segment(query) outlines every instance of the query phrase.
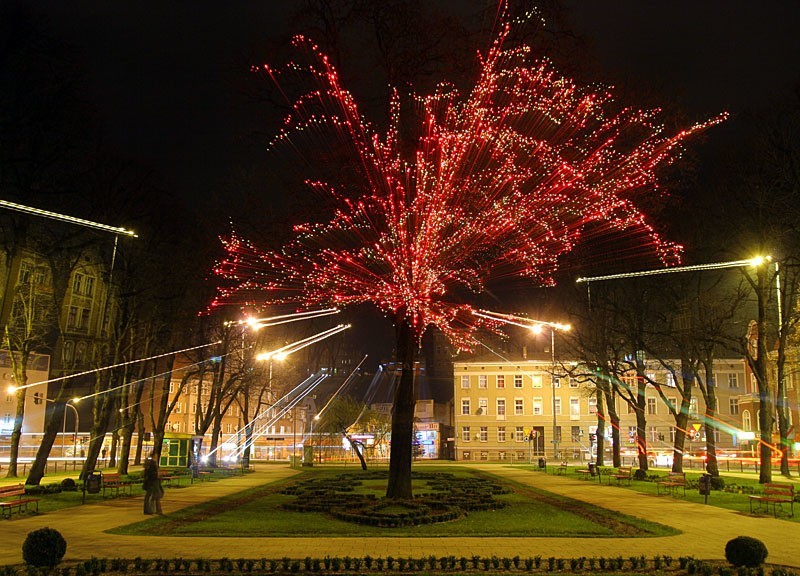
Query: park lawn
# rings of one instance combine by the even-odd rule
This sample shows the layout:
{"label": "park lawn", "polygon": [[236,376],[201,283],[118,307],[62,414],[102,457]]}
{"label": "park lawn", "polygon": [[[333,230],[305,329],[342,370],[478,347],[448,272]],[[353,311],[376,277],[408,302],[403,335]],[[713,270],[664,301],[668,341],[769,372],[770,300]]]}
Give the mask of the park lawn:
{"label": "park lawn", "polygon": [[[362,525],[332,518],[323,513],[290,511],[281,508],[282,504],[293,501],[296,497],[279,493],[282,488],[293,482],[325,474],[333,475],[352,470],[327,469],[306,471],[303,475],[182,510],[165,517],[155,518],[118,528],[112,532],[122,534],[222,536],[263,536],[286,537],[300,536],[429,537],[467,536],[471,537],[492,536],[594,537],[603,536],[661,536],[676,533],[672,528],[636,518],[622,517],[617,513],[544,492],[527,486],[513,484],[511,493],[495,497],[507,504],[504,508],[486,511],[473,511],[456,521],[407,527],[383,528]],[[357,489],[364,492],[385,493],[386,481],[370,479]],[[465,476],[475,475],[477,471],[449,466],[442,471]],[[426,482],[414,480],[415,490],[424,491]],[[613,528],[621,519],[625,524],[623,532]],[[497,482],[508,483],[482,471]]]}
{"label": "park lawn", "polygon": [[[660,498],[676,498],[690,502],[723,508],[750,515],[750,504],[749,493],[759,493],[764,490],[759,483],[757,474],[749,475],[745,474],[727,475],[723,472],[719,475],[724,479],[726,487],[736,491],[723,491],[713,490],[707,498],[699,493],[696,482],[702,475],[702,471],[692,471],[686,472],[687,482],[692,483],[692,488],[686,487],[685,497],[683,490],[678,491],[676,497],[668,494],[658,494],[658,482],[650,478],[643,481],[631,480],[630,484],[624,482],[619,484],[615,481],[610,479],[609,474],[613,473],[613,468],[603,467],[601,479],[604,484],[609,484],[641,493],[656,496]],[[664,469],[650,469],[647,476],[666,476],[668,471]],[[800,522],[800,514],[796,514],[792,517],[783,515],[778,518],[794,522]],[[787,481],[781,476],[773,473],[773,482],[779,483]],[[575,468],[568,471],[568,477],[584,477],[577,473]],[[800,484],[794,482],[796,494],[800,489]],[[596,476],[588,481],[598,483]],[[531,472],[539,469],[530,467]]]}

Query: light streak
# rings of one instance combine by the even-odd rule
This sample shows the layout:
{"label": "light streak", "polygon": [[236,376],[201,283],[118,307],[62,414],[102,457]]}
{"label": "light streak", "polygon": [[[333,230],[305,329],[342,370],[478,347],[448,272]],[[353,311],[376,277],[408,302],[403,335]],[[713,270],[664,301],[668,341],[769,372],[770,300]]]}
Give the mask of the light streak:
{"label": "light streak", "polygon": [[335,308],[321,310],[309,311],[260,319],[260,318],[249,317],[245,320],[241,320],[237,323],[247,325],[253,329],[257,330],[263,327],[268,327],[288,323],[304,320],[317,318],[340,313],[340,310]]}
{"label": "light streak", "polygon": [[133,360],[94,369],[51,379],[32,383],[16,388],[18,389],[27,388],[41,384],[48,384],[104,371],[137,363],[161,358],[181,353],[216,345],[221,343],[221,341],[217,341],[205,344],[165,353],[145,358]]}
{"label": "light streak", "polygon": [[287,356],[299,350],[328,338],[350,328],[350,324],[341,324],[333,328],[324,331],[309,337],[292,343],[272,351],[258,354],[255,359],[263,361],[274,359],[282,360]]}
{"label": "light streak", "polygon": [[108,232],[134,237],[138,237],[136,233],[131,230],[119,227],[115,227],[108,225],[84,219],[58,213],[14,203],[4,200],[0,200],[0,207],[20,212],[79,225],[86,227]]}
{"label": "light streak", "polygon": [[664,274],[699,271],[730,268],[748,266],[759,266],[765,261],[765,257],[756,257],[750,259],[725,262],[683,266],[660,269],[633,272],[591,277],[583,277],[576,279],[576,283],[588,283],[592,282],[641,277]]}

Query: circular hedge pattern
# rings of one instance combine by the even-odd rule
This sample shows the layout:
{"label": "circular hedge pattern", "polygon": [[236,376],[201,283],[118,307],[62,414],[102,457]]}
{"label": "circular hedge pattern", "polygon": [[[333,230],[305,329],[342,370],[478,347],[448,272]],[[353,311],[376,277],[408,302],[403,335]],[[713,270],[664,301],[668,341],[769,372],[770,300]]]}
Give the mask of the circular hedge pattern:
{"label": "circular hedge pattern", "polygon": [[458,477],[448,473],[412,472],[412,479],[425,481],[428,492],[419,494],[411,500],[395,501],[376,498],[373,494],[356,493],[356,488],[366,480],[382,480],[388,478],[388,471],[371,471],[358,473],[341,474],[334,477],[318,478],[296,482],[284,489],[283,494],[296,496],[295,500],[282,506],[288,510],[322,512],[340,520],[378,527],[402,527],[428,524],[455,520],[469,511],[497,509],[506,506],[504,502],[496,500],[494,496],[509,493],[508,489],[491,480],[475,477]]}

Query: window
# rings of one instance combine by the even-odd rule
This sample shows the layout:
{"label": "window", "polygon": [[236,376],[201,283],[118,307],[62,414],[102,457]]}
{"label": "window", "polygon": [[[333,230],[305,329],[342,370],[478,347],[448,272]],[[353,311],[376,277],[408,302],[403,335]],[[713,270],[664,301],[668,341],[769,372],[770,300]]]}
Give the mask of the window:
{"label": "window", "polygon": [[77,326],[78,318],[78,308],[74,306],[70,306],[68,314],[67,323],[68,328],[73,328]]}
{"label": "window", "polygon": [[534,397],[532,400],[532,406],[533,410],[532,411],[533,415],[539,416],[543,414],[543,401],[542,397]]}
{"label": "window", "polygon": [[226,428],[226,433],[230,434],[231,432],[232,434],[232,425],[231,423],[227,423]]}
{"label": "window", "polygon": [[466,389],[470,388],[470,379],[468,375],[462,375],[461,378],[461,387],[462,389]]}
{"label": "window", "polygon": [[697,398],[691,398],[690,401],[690,405],[689,409],[690,415],[694,416],[696,417],[698,413],[698,407]]}
{"label": "window", "polygon": [[489,388],[488,387],[488,376],[484,374],[482,374],[478,376],[478,388],[483,389]]}
{"label": "window", "polygon": [[524,400],[521,398],[516,398],[514,401],[514,414],[517,415],[523,415],[524,413]]}
{"label": "window", "polygon": [[515,428],[515,441],[518,442],[524,442],[525,440],[525,436],[524,429],[522,426],[518,426],[516,427]]}
{"label": "window", "polygon": [[470,427],[468,426],[463,426],[462,429],[462,441],[467,442],[471,441],[470,432]]}
{"label": "window", "polygon": [[34,264],[28,261],[23,261],[20,266],[19,277],[19,284],[25,284],[29,282],[31,278],[31,275],[34,269]]}
{"label": "window", "polygon": [[637,427],[635,426],[629,426],[628,428],[628,432],[629,444],[634,444],[636,440],[637,436]]}
{"label": "window", "polygon": [[92,277],[86,277],[84,288],[84,295],[88,296],[92,296],[93,294],[94,280],[96,280]]}
{"label": "window", "polygon": [[579,386],[578,380],[567,377],[568,382],[569,384],[569,388],[578,388]]}
{"label": "window", "polygon": [[554,412],[557,416],[562,414],[561,402],[561,398],[556,397],[555,399],[554,397]]}
{"label": "window", "polygon": [[580,419],[580,398],[576,397],[570,397],[570,419]]}
{"label": "window", "polygon": [[669,372],[666,375],[666,385],[670,387],[676,387],[675,378],[673,373]]}
{"label": "window", "polygon": [[738,398],[730,398],[729,401],[729,413],[732,415],[738,415],[739,413],[739,402]]}
{"label": "window", "polygon": [[496,378],[496,387],[499,389],[504,389],[505,387],[505,376],[503,375],[497,375]]}
{"label": "window", "polygon": [[497,432],[497,441],[500,442],[506,442],[506,428],[504,427],[498,427]]}
{"label": "window", "polygon": [[176,403],[174,409],[174,413],[179,414],[181,413],[182,409],[182,403],[178,402],[180,403]]}
{"label": "window", "polygon": [[657,415],[656,398],[652,397],[649,397],[646,399],[647,403],[647,414],[650,415]]}
{"label": "window", "polygon": [[678,402],[677,397],[668,397],[668,401],[671,405],[672,409],[676,410],[677,412],[678,406]]}
{"label": "window", "polygon": [[479,430],[479,441],[483,442],[487,442],[488,440],[488,427],[484,426],[481,426]]}
{"label": "window", "polygon": [[589,415],[596,415],[597,413],[597,398],[594,396],[588,398],[588,411]]}
{"label": "window", "polygon": [[487,415],[488,413],[488,399],[486,398],[479,398],[478,403],[478,415]]}
{"label": "window", "polygon": [[471,411],[470,404],[470,400],[469,398],[465,398],[461,400],[461,415],[470,415]]}
{"label": "window", "polygon": [[170,381],[169,386],[169,393],[174,393],[174,382],[172,381]]}
{"label": "window", "polygon": [[556,428],[555,426],[555,438],[557,442],[561,442],[562,440],[562,428],[561,426],[557,426]]}
{"label": "window", "polygon": [[521,374],[515,374],[514,377],[514,388],[518,388],[519,389],[523,388],[523,378]]}
{"label": "window", "polygon": [[737,388],[739,387],[738,376],[736,373],[732,373],[728,374],[728,384],[729,388]]}
{"label": "window", "polygon": [[81,315],[79,327],[81,329],[88,329],[90,316],[90,310],[85,308],[81,310]]}
{"label": "window", "polygon": [[659,439],[657,427],[651,426],[649,430],[649,434],[650,440],[651,442],[655,442]]}
{"label": "window", "polygon": [[78,294],[82,294],[83,292],[84,275],[80,273],[75,273],[73,279],[73,293]]}
{"label": "window", "polygon": [[560,388],[561,386],[561,378],[558,376],[552,376],[551,379],[552,387],[555,388]]}
{"label": "window", "polygon": [[670,426],[669,432],[670,436],[670,443],[674,445],[676,438],[676,429],[674,426]]}
{"label": "window", "polygon": [[752,431],[752,427],[751,418],[749,410],[744,410],[742,413],[742,427],[743,431]]}
{"label": "window", "polygon": [[496,401],[496,413],[498,418],[505,418],[506,412],[506,402],[505,398],[498,398]]}
{"label": "window", "polygon": [[571,429],[571,437],[573,442],[578,442],[581,440],[582,436],[582,431],[580,427],[581,426],[572,426]]}
{"label": "window", "polygon": [[531,374],[532,386],[534,388],[542,388],[542,375],[540,374],[533,374],[532,376]]}

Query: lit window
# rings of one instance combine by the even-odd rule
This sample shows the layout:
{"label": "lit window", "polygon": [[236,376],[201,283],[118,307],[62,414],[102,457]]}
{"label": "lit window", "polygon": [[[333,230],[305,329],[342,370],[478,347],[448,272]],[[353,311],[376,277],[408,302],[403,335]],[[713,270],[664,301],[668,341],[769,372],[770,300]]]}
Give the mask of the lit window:
{"label": "lit window", "polygon": [[496,380],[496,387],[499,389],[504,389],[505,387],[505,376],[503,375],[497,375]]}
{"label": "lit window", "polygon": [[542,397],[534,397],[532,400],[532,412],[534,416],[539,416],[543,414],[543,401]]}
{"label": "lit window", "polygon": [[542,388],[542,375],[540,374],[533,374],[532,376],[531,374],[532,386],[534,388]]}
{"label": "lit window", "polygon": [[580,417],[580,399],[577,397],[570,397],[570,417],[576,419]]}

